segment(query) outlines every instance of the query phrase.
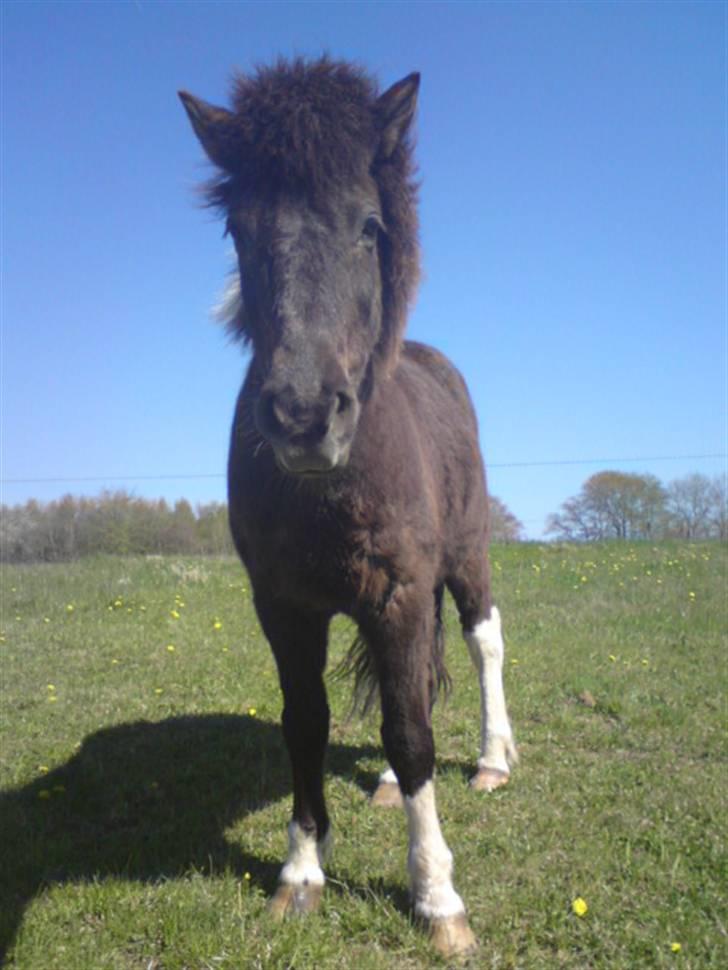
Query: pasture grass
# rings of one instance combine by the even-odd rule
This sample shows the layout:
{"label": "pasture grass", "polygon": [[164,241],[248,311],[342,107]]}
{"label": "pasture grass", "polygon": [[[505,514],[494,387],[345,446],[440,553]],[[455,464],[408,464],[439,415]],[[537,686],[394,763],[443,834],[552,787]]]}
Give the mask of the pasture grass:
{"label": "pasture grass", "polygon": [[[18,970],[181,970],[187,968],[335,968],[366,970],[442,967],[407,910],[405,821],[402,812],[372,809],[368,799],[382,765],[376,718],[349,719],[350,686],[331,681],[332,730],[327,791],[336,842],[322,911],[307,919],[272,926],[264,910],[285,853],[290,800],[288,765],[278,727],[280,701],[274,664],[256,622],[247,578],[233,559],[102,559],[67,565],[2,568],[2,705],[0,729],[0,940],[7,949],[6,964]],[[454,691],[435,713],[440,821],[455,857],[456,886],[464,898],[481,948],[467,965],[479,968],[721,968],[728,966],[725,895],[727,549],[714,543],[574,546],[520,545],[493,549],[494,584],[506,631],[506,691],[522,757],[509,787],[488,796],[467,789],[478,747],[478,690],[451,601],[446,603],[447,653]],[[353,636],[347,621],[335,621],[330,666],[342,657]],[[581,917],[571,907],[580,896],[589,908]]]}

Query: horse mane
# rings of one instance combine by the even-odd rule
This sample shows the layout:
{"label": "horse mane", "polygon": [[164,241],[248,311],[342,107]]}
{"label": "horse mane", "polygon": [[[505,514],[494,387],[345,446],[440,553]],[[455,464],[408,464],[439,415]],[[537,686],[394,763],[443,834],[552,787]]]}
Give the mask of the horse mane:
{"label": "horse mane", "polygon": [[[383,292],[383,328],[376,355],[390,365],[396,360],[419,275],[417,196],[412,137],[406,132],[388,157],[378,153],[382,120],[377,101],[379,94],[377,83],[359,66],[322,57],[316,60],[280,60],[273,66],[261,67],[249,75],[234,75],[229,137],[235,145],[234,163],[205,186],[206,201],[226,216],[238,200],[249,194],[263,198],[282,190],[307,194],[313,206],[335,188],[351,183],[368,171],[378,185],[386,233],[381,237],[380,258]],[[233,337],[249,341],[242,298],[236,299],[233,287],[232,299],[226,299],[224,314]]]}

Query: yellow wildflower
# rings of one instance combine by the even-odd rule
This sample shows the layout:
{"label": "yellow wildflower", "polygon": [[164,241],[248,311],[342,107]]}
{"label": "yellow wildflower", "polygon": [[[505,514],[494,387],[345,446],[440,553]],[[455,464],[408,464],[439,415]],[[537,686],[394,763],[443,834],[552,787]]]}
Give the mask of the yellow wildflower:
{"label": "yellow wildflower", "polygon": [[179,619],[180,615],[178,611],[176,610],[171,610],[170,612],[170,616],[174,619]]}
{"label": "yellow wildflower", "polygon": [[575,914],[579,917],[583,917],[588,911],[588,907],[586,901],[582,897],[578,897],[572,901],[572,909]]}
{"label": "yellow wildflower", "polygon": [[222,628],[222,624],[219,620],[215,620],[213,623],[213,629],[217,631],[221,630]]}
{"label": "yellow wildflower", "polygon": [[672,942],[671,945],[671,951],[674,953],[679,953],[681,950],[681,944],[678,942]]}
{"label": "yellow wildflower", "polygon": [[171,644],[168,644],[166,648],[168,652],[172,653],[175,652],[175,646]]}
{"label": "yellow wildflower", "polygon": [[248,715],[251,717],[255,717],[257,713],[257,709],[254,707],[250,707],[248,710]]}
{"label": "yellow wildflower", "polygon": [[72,604],[67,604],[66,609],[66,610],[69,614],[73,612],[74,610],[74,605]]}

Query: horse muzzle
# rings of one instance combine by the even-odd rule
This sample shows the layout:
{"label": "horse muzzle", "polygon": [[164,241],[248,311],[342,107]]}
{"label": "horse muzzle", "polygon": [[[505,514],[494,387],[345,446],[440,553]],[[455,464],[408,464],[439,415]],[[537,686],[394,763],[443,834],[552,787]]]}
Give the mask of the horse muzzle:
{"label": "horse muzzle", "polygon": [[264,388],[255,406],[255,421],[259,432],[271,445],[278,465],[285,473],[307,477],[316,477],[329,474],[346,466],[359,416],[360,406],[356,396],[347,389],[342,388],[321,393],[313,400],[303,400],[287,388],[279,392]]}

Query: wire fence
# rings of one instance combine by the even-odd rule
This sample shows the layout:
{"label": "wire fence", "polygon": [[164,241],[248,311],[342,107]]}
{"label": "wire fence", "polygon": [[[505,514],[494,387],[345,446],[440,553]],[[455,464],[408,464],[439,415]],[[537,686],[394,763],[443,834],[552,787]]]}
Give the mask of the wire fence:
{"label": "wire fence", "polygon": [[[502,462],[488,461],[487,466],[489,470],[568,466],[611,465],[647,462],[722,460],[728,459],[728,453],[716,453],[648,456],[559,459],[533,460]],[[168,481],[225,479],[225,472],[216,473],[172,473],[125,475],[57,476],[0,478],[0,485],[64,484],[137,482],[142,481]]]}

